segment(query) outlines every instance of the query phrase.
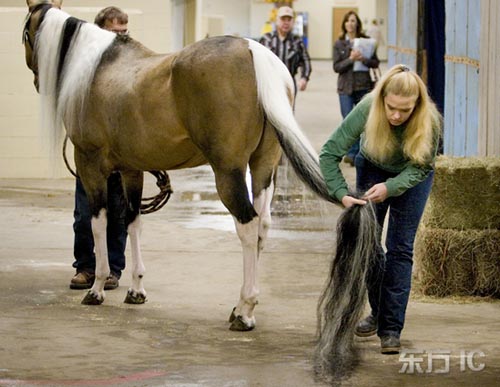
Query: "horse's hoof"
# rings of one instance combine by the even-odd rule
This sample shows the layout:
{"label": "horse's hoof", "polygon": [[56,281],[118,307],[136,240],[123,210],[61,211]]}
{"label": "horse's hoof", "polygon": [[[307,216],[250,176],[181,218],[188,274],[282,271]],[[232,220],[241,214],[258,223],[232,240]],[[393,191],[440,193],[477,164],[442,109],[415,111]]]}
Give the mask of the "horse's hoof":
{"label": "horse's hoof", "polygon": [[103,303],[104,299],[103,297],[99,297],[98,294],[95,293],[90,290],[89,290],[82,301],[81,304],[86,305],[100,305]]}
{"label": "horse's hoof", "polygon": [[250,331],[254,329],[255,325],[253,324],[251,325],[247,323],[243,320],[242,316],[235,316],[235,317],[232,322],[229,329],[233,331]]}
{"label": "horse's hoof", "polygon": [[236,308],[235,306],[232,311],[228,321],[230,322],[228,323],[232,323],[236,318],[235,312]]}
{"label": "horse's hoof", "polygon": [[124,301],[124,303],[131,304],[144,304],[146,301],[146,296],[145,294],[139,293],[129,289],[127,293],[127,295]]}

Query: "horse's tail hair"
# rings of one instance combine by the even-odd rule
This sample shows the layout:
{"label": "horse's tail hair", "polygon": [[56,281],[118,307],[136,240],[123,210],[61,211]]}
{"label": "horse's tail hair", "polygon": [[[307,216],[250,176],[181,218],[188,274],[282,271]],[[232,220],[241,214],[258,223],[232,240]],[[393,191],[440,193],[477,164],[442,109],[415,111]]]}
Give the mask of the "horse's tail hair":
{"label": "horse's tail hair", "polygon": [[329,276],[317,305],[317,343],[315,351],[315,371],[324,376],[339,378],[346,376],[349,372],[358,362],[358,356],[354,342],[354,330],[363,312],[366,300],[366,277],[372,273],[377,272],[378,266],[384,264],[379,260],[384,256],[380,254],[379,235],[379,228],[375,215],[373,205],[370,201],[367,205],[356,205],[344,210],[337,223],[337,230],[336,251],[332,261]]}
{"label": "horse's tail hair", "polygon": [[288,70],[275,54],[262,45],[249,39],[249,48],[252,52],[259,98],[267,118],[275,128],[278,139],[284,152],[298,176],[310,189],[323,199],[337,204],[334,198],[330,196],[320,170],[317,153],[303,133],[295,119],[292,107],[294,92],[293,80]]}

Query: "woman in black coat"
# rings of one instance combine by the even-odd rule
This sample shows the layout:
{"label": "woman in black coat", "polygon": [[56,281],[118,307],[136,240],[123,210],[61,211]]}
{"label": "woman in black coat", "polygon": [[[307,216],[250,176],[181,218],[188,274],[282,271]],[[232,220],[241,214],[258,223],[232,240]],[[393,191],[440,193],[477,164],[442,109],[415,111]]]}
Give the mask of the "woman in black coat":
{"label": "woman in black coat", "polygon": [[[342,32],[339,38],[335,43],[333,51],[333,69],[338,75],[337,90],[339,94],[339,98],[342,115],[344,119],[363,96],[372,90],[373,84],[369,69],[379,67],[379,61],[375,49],[371,58],[365,58],[359,50],[353,48],[355,38],[369,38],[362,31],[362,23],[357,13],[353,11],[349,11],[343,18],[342,27]],[[343,159],[352,165],[355,157],[359,150],[359,143],[355,143]],[[361,69],[354,70],[356,61],[362,63]]]}

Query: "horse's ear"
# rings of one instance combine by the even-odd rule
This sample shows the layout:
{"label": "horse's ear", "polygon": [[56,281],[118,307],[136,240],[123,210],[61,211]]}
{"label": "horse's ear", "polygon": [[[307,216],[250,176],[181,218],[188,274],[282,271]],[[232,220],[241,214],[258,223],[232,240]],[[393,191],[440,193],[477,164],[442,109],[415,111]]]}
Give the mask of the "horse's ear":
{"label": "horse's ear", "polygon": [[27,5],[30,9],[42,3],[46,2],[48,1],[40,0],[28,0],[26,1]]}
{"label": "horse's ear", "polygon": [[53,4],[55,7],[60,8],[61,8],[63,0],[52,0],[54,1],[48,0],[26,0],[27,6],[31,9],[36,6],[40,4],[46,3],[47,4]]}

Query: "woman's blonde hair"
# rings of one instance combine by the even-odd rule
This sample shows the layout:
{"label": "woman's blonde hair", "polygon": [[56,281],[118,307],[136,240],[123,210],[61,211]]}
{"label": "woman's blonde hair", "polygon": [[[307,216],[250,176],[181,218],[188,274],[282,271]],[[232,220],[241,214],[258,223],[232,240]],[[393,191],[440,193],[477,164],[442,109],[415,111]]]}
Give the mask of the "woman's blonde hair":
{"label": "woman's blonde hair", "polygon": [[381,78],[372,92],[373,100],[365,128],[365,134],[364,147],[368,154],[376,160],[382,162],[389,159],[399,145],[385,113],[384,99],[389,94],[406,97],[416,97],[414,110],[406,122],[406,127],[403,137],[403,152],[406,157],[416,164],[424,164],[432,158],[432,154],[441,126],[441,116],[428,94],[426,86],[419,76],[405,65],[395,65]]}

